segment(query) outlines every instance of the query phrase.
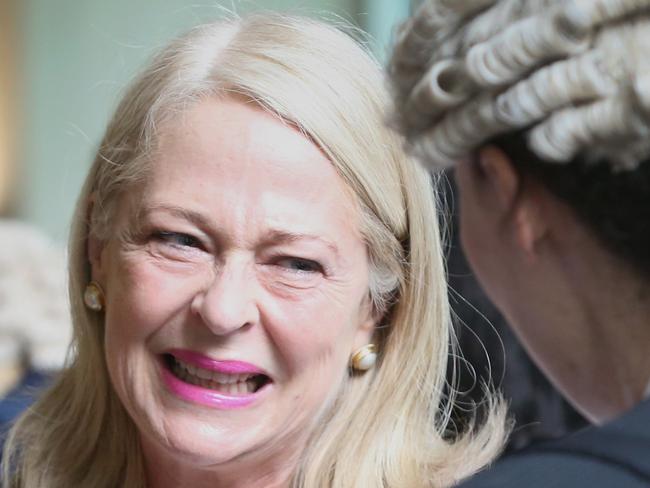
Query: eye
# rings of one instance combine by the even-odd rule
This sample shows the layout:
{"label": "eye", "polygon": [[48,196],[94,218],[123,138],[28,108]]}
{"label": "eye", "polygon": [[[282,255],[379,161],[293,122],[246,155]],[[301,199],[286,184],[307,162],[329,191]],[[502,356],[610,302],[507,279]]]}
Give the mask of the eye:
{"label": "eye", "polygon": [[159,242],[180,248],[201,248],[201,242],[196,238],[188,234],[166,231],[158,231],[153,234],[153,238]]}
{"label": "eye", "polygon": [[280,267],[296,273],[314,273],[323,272],[323,267],[318,262],[311,260],[302,258],[290,257],[284,257],[275,262],[275,264]]}

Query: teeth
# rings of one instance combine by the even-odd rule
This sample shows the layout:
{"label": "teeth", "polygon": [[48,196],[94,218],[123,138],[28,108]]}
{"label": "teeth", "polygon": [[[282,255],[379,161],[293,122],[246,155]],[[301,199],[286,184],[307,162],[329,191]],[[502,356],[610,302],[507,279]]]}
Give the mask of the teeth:
{"label": "teeth", "polygon": [[172,369],[174,374],[182,380],[188,383],[206,388],[220,391],[229,394],[239,394],[254,393],[256,386],[255,382],[252,378],[256,375],[244,374],[228,374],[210,371],[197,367],[174,358],[175,360]]}
{"label": "teeth", "polygon": [[199,368],[195,368],[195,375],[203,379],[210,380],[212,379],[212,372],[209,371],[204,369]]}
{"label": "teeth", "polygon": [[241,375],[232,375],[216,372],[211,373],[211,379],[219,383],[225,384],[229,384],[238,382]]}

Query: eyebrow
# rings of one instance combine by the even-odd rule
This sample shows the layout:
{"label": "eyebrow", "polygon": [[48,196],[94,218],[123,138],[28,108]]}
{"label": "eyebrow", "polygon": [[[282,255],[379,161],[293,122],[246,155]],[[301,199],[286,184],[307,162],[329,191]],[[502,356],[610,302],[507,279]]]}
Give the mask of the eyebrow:
{"label": "eyebrow", "polygon": [[304,233],[299,233],[276,229],[271,229],[268,233],[267,237],[262,241],[266,245],[281,243],[291,243],[303,240],[315,241],[324,245],[339,258],[340,254],[338,247],[332,242],[320,236]]}
{"label": "eyebrow", "polygon": [[[341,253],[335,243],[320,236],[306,233],[302,233],[273,228],[267,231],[267,234],[262,241],[262,246],[267,246],[275,244],[292,243],[303,240],[307,240],[319,242],[325,246],[339,258]],[[144,205],[140,210],[139,214],[144,215],[159,211],[163,211],[171,214],[175,216],[189,221],[200,227],[210,229],[212,228],[210,222],[200,213],[181,207],[165,204]]]}
{"label": "eyebrow", "polygon": [[200,213],[177,206],[165,204],[155,204],[151,205],[146,205],[140,208],[138,213],[140,216],[150,214],[154,212],[161,211],[166,212],[172,215],[189,221],[201,227],[206,228],[210,227],[208,220]]}

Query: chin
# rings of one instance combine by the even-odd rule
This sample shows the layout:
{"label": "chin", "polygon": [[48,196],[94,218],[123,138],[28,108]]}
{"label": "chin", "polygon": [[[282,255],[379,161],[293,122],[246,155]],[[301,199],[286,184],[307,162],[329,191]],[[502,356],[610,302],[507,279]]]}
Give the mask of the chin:
{"label": "chin", "polygon": [[154,452],[163,456],[173,463],[177,462],[186,466],[208,467],[226,464],[234,462],[250,453],[256,444],[257,433],[249,430],[245,431],[198,421],[192,412],[188,411],[185,415],[179,414],[169,415],[157,422],[158,425],[143,438],[143,447],[146,451]]}

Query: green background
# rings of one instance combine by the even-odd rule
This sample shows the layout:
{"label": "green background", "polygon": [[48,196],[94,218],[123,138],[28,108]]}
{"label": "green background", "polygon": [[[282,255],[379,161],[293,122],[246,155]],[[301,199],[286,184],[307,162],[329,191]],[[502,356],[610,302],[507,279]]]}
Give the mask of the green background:
{"label": "green background", "polygon": [[19,51],[22,59],[20,97],[17,103],[23,125],[22,136],[18,144],[17,177],[13,204],[15,216],[38,226],[59,242],[67,238],[68,226],[77,194],[105,125],[124,87],[149,56],[171,38],[195,24],[217,18],[223,13],[223,8],[244,12],[254,9],[277,9],[313,15],[330,12],[349,20],[367,30],[376,39],[373,48],[380,59],[385,56],[394,24],[408,13],[408,0],[284,0],[248,2],[229,2],[198,4],[185,0],[19,0]]}

